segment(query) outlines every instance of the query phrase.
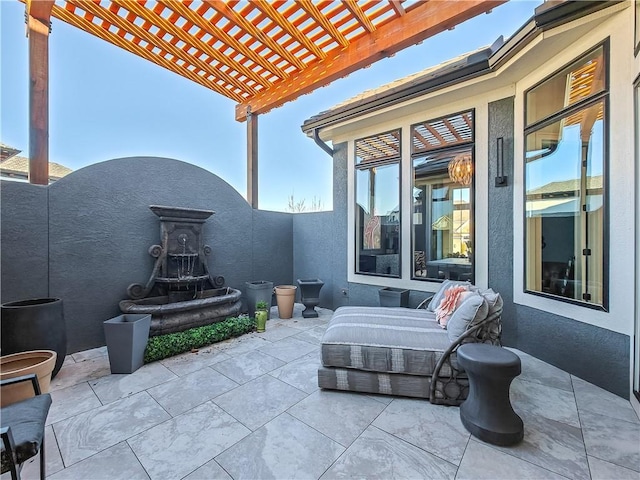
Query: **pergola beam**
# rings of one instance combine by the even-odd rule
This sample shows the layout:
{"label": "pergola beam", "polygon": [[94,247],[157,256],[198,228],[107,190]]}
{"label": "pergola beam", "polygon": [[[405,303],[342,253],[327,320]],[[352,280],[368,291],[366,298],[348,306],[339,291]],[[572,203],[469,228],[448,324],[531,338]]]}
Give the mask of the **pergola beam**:
{"label": "pergola beam", "polygon": [[469,18],[492,9],[507,0],[474,0],[462,1],[450,0],[448,1],[432,1],[420,3],[400,17],[394,19],[380,26],[372,33],[355,40],[346,48],[331,51],[324,60],[310,63],[305,70],[293,73],[290,78],[255,96],[248,101],[236,106],[236,120],[244,122],[248,107],[254,113],[264,113],[334,81],[434,35],[448,29]]}
{"label": "pergola beam", "polygon": [[258,115],[249,112],[247,116],[247,201],[254,209],[258,209]]}
{"label": "pergola beam", "polygon": [[48,185],[49,181],[49,110],[48,106],[49,74],[49,63],[48,40],[50,28],[50,18],[54,0],[27,0],[26,5],[27,34],[29,46],[29,182],[33,184]]}

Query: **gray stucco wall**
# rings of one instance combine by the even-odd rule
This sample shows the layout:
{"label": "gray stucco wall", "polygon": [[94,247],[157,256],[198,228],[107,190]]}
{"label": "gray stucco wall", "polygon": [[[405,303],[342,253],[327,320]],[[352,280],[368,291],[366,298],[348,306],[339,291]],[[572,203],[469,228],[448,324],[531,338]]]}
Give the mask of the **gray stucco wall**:
{"label": "gray stucco wall", "polygon": [[347,142],[333,145],[334,150],[333,163],[333,229],[331,241],[333,246],[333,253],[328,263],[331,265],[333,274],[333,305],[334,309],[340,306],[349,304],[351,297],[350,286],[347,280],[348,264],[348,223],[347,213],[348,199],[348,159]]}
{"label": "gray stucco wall", "polygon": [[[333,212],[318,212],[316,213],[300,213],[293,216],[293,232],[294,246],[293,250],[294,262],[294,280],[301,279],[310,279],[319,278],[325,283],[320,292],[320,307],[333,308],[333,295],[334,285],[331,259],[334,253],[334,246],[332,241],[333,229]],[[297,292],[297,301],[300,301],[300,292]]]}
{"label": "gray stucco wall", "polygon": [[1,288],[0,293],[2,303],[31,298],[41,298],[49,296],[48,287],[48,220],[47,215],[48,187],[10,181],[0,181],[0,198],[1,212],[0,216]]}
{"label": "gray stucco wall", "polygon": [[[491,288],[500,293],[504,301],[504,308],[502,317],[503,327],[503,343],[508,346],[516,346],[518,337],[518,325],[513,298],[513,194],[514,128],[514,98],[510,97],[489,104],[488,115],[489,136],[488,143],[489,165],[488,175],[489,179],[488,212],[489,238],[488,261],[489,265],[488,278],[488,283]],[[494,179],[497,174],[497,141],[499,137],[503,137],[503,148],[504,172],[508,177],[508,185],[504,187],[494,187]]]}
{"label": "gray stucco wall", "polygon": [[[517,348],[583,379],[625,398],[629,397],[630,340],[629,336],[549,313],[513,303],[513,258],[513,161],[514,115],[513,97],[489,103],[489,222],[489,285],[503,296],[505,303],[503,317],[503,344]],[[504,137],[504,158],[505,172],[509,177],[509,186],[497,188],[492,185],[497,172],[496,138]]]}
{"label": "gray stucco wall", "polygon": [[[253,210],[253,254],[252,261],[253,269],[251,278],[243,281],[272,281],[274,285],[287,284],[295,285],[295,280],[293,264],[293,214],[268,211]],[[239,262],[238,257],[233,260]]]}
{"label": "gray stucco wall", "polygon": [[[215,214],[204,223],[204,242],[213,248],[208,261],[211,273],[225,276],[226,285],[243,290],[245,282],[265,279],[280,283],[292,283],[293,277],[292,214],[254,211],[239,193],[220,178],[196,166],[172,159],[136,157],[112,160],[81,169],[47,187],[37,188],[31,185],[13,183],[2,190],[2,268],[3,300],[47,295],[47,254],[48,250],[48,295],[63,298],[69,353],[104,345],[102,321],[119,314],[118,302],[126,297],[126,287],[132,283],[147,283],[155,260],[147,253],[149,246],[161,243],[159,220],[149,209],[150,204],[215,210]],[[26,266],[19,257],[27,253],[37,258]],[[12,238],[18,229],[24,238],[19,241]],[[34,285],[33,289],[9,287],[13,285]],[[49,230],[47,245],[47,193]],[[14,247],[19,255],[8,255]]]}

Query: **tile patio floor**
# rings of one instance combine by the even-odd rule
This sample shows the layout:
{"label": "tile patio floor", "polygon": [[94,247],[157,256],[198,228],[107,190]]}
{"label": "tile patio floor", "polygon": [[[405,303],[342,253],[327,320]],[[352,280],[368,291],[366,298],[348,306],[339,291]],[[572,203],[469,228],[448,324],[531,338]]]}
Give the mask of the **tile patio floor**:
{"label": "tile patio floor", "polygon": [[[145,366],[132,375],[110,375],[105,347],[71,355],[52,384],[53,403],[46,426],[48,476],[53,480],[66,479],[267,479],[363,478],[506,479],[640,479],[640,422],[629,402],[517,350],[522,360],[522,373],[511,385],[512,404],[525,423],[525,441],[512,448],[495,447],[472,438],[459,421],[459,408],[433,405],[424,400],[319,390],[316,381],[320,339],[331,311],[321,309],[320,319],[301,319],[301,305],[296,305],[294,320],[271,319],[264,334],[255,333]],[[37,478],[37,464],[33,461],[22,470],[24,479]]]}

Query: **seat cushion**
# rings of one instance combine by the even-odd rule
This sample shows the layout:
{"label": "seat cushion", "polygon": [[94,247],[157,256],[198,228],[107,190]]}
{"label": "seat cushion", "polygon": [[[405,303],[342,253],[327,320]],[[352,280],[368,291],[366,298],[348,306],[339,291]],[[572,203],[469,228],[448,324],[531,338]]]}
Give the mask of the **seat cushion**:
{"label": "seat cushion", "polygon": [[433,313],[425,310],[414,310],[403,308],[377,307],[340,307],[335,312],[321,341],[321,350],[322,364],[326,367],[352,368],[377,372],[400,373],[430,376],[442,354],[450,344],[447,334],[438,324]]}
{"label": "seat cushion", "polygon": [[[45,423],[51,403],[51,395],[43,394],[3,407],[0,412],[0,422],[2,427],[10,427],[14,441],[18,463],[21,463],[37,454],[42,443]],[[8,471],[9,461],[9,453],[5,451],[3,445],[1,456],[2,473]]]}

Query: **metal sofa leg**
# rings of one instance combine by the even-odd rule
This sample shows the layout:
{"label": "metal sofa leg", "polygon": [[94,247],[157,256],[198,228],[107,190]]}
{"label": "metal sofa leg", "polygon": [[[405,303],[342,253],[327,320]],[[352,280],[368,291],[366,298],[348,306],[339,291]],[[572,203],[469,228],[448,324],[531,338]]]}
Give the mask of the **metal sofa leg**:
{"label": "metal sofa leg", "polygon": [[41,441],[40,452],[40,478],[41,480],[45,480],[45,463],[46,465],[45,456],[45,435],[43,432],[42,443]]}

